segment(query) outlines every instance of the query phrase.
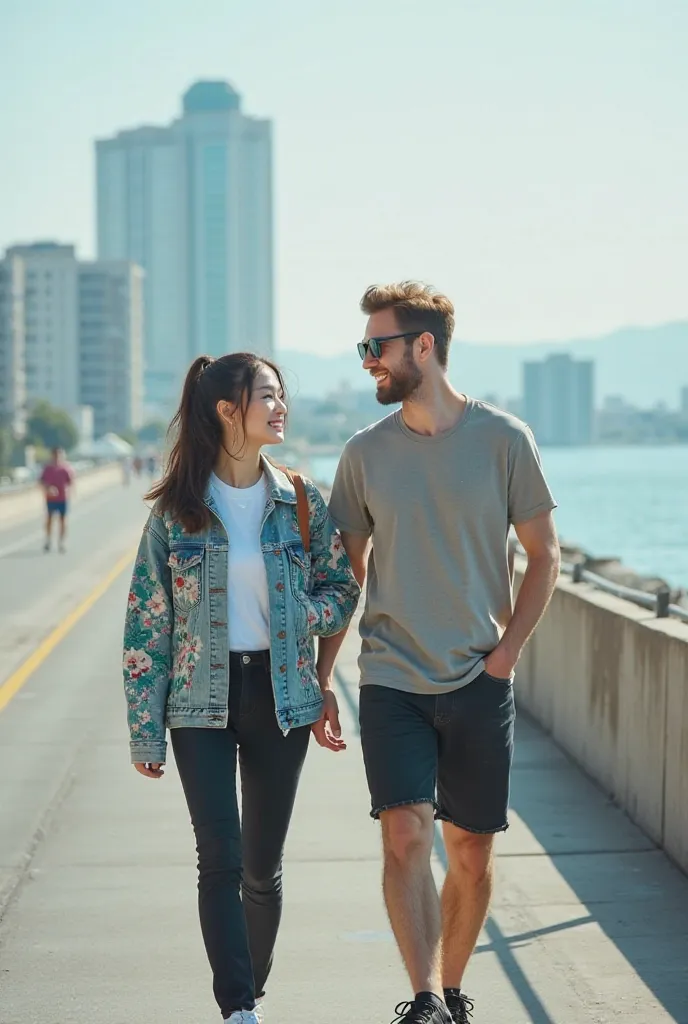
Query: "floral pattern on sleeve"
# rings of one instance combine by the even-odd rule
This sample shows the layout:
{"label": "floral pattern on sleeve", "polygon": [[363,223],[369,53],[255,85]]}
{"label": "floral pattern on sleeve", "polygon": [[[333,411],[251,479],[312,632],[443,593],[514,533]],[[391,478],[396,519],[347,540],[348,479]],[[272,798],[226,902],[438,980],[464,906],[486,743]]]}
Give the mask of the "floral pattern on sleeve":
{"label": "floral pattern on sleeve", "polygon": [[355,579],[339,533],[331,519],[321,494],[312,482],[305,481],[309,501],[311,544],[311,591],[306,597],[308,625],[311,635],[327,636],[339,633],[348,625],[355,611],[360,595],[360,589]]}
{"label": "floral pattern on sleeve", "polygon": [[165,730],[165,712],[170,681],[171,636],[173,617],[166,544],[155,530],[152,515],[144,531],[133,571],[125,621],[123,671],[133,761],[164,761],[166,753]]}

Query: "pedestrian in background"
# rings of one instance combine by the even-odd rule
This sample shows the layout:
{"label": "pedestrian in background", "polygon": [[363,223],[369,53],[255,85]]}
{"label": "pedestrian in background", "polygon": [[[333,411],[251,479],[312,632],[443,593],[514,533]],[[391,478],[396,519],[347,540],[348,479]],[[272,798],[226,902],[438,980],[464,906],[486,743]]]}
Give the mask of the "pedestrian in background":
{"label": "pedestrian in background", "polygon": [[53,522],[56,517],[60,520],[58,541],[60,554],[66,551],[66,541],[68,506],[68,500],[74,485],[74,473],[72,468],[65,459],[63,450],[57,447],[52,450],[51,460],[44,468],[40,477],[40,481],[46,500],[46,521],[45,526],[46,536],[44,547],[45,552],[51,551]]}

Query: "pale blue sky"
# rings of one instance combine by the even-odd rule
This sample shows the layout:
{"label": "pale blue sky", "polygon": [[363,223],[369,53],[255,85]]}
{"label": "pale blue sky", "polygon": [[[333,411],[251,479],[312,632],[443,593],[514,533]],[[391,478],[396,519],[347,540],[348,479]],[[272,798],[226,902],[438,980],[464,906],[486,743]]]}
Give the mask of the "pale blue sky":
{"label": "pale blue sky", "polygon": [[446,289],[457,305],[457,336],[481,342],[567,338],[688,316],[688,147],[685,112],[688,95],[688,2],[675,0],[351,0],[337,5],[320,0],[257,0],[252,5],[224,0],[118,0],[114,5],[83,0],[1,0],[0,73],[4,97],[0,112],[0,246],[41,237],[76,242],[83,255],[94,254],[93,139],[142,123],[166,123],[178,112],[181,94],[196,78],[227,77],[244,96],[244,111],[275,119],[278,340],[282,346],[334,353],[357,341],[363,325],[356,302],[369,281],[417,276]]}

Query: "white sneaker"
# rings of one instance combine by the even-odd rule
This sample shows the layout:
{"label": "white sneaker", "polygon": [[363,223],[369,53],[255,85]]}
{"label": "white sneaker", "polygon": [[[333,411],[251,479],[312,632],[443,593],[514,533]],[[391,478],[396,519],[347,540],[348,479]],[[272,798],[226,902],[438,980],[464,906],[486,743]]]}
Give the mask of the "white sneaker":
{"label": "white sneaker", "polygon": [[248,1011],[249,1010],[236,1011],[231,1014],[230,1018],[225,1019],[224,1024],[262,1024],[263,1018],[260,1014],[258,1006],[254,1010]]}

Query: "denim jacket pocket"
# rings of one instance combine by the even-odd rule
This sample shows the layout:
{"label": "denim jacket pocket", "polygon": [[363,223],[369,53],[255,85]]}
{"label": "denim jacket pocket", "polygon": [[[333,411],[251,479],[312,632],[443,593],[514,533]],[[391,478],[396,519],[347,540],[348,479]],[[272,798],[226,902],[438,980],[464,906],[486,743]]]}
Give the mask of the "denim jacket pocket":
{"label": "denim jacket pocket", "polygon": [[303,599],[310,592],[310,568],[311,558],[310,554],[306,554],[301,544],[290,544],[285,546],[288,558],[290,582],[292,593],[296,599]]}
{"label": "denim jacket pocket", "polygon": [[168,563],[171,573],[172,594],[175,611],[187,615],[200,604],[202,596],[203,560],[205,552],[204,548],[177,548],[170,552]]}
{"label": "denim jacket pocket", "polygon": [[296,609],[295,619],[297,624],[297,635],[304,637],[309,636],[309,609],[308,605],[310,586],[310,555],[306,554],[301,543],[284,545],[287,557],[290,593]]}

